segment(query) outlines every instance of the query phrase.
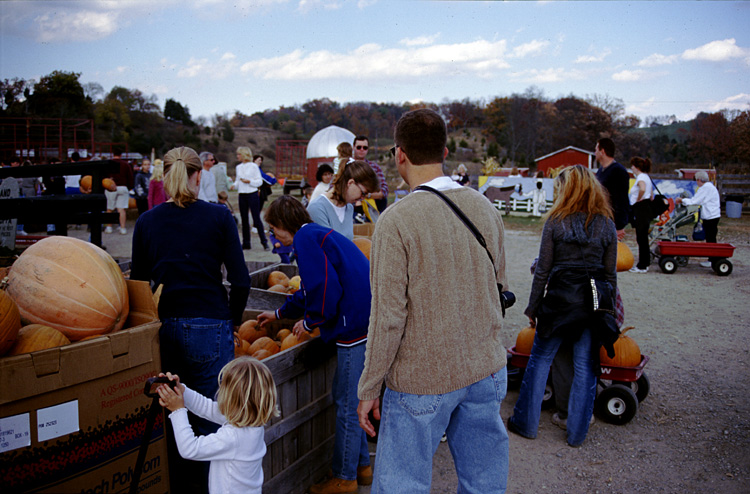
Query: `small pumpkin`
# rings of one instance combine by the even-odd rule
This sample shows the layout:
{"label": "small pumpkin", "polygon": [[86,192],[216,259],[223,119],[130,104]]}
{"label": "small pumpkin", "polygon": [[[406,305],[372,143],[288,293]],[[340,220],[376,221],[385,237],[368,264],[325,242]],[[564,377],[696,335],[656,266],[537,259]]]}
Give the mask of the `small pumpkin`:
{"label": "small pumpkin", "polygon": [[515,348],[515,351],[522,354],[530,355],[532,348],[535,335],[535,329],[529,326],[522,329],[517,336]]}
{"label": "small pumpkin", "polygon": [[372,245],[372,241],[367,238],[359,238],[359,237],[352,240],[355,244],[362,252],[367,258],[369,261],[370,255]]}
{"label": "small pumpkin", "polygon": [[0,290],[0,355],[3,355],[11,349],[15,343],[21,326],[21,322],[19,310],[15,302],[4,290]]}
{"label": "small pumpkin", "polygon": [[630,248],[623,242],[618,242],[617,247],[617,265],[616,269],[618,272],[627,271],[633,267],[634,263],[634,257],[632,252]]}
{"label": "small pumpkin", "polygon": [[275,339],[278,341],[283,342],[284,338],[286,338],[290,333],[291,335],[291,331],[287,329],[280,329],[276,335]]}
{"label": "small pumpkin", "polygon": [[258,360],[262,360],[271,356],[273,354],[267,350],[263,349],[260,349],[251,355],[252,357],[257,359]]}
{"label": "small pumpkin", "polygon": [[288,289],[287,288],[287,287],[281,284],[276,284],[268,288],[269,291],[278,293],[282,293],[286,294]]}
{"label": "small pumpkin", "polygon": [[91,175],[87,175],[82,177],[79,183],[80,188],[87,190],[91,193],[92,185],[92,177]]}
{"label": "small pumpkin", "polygon": [[269,337],[265,336],[258,339],[250,345],[249,354],[251,355],[255,354],[259,350],[268,350],[272,355],[279,352],[279,344]]}
{"label": "small pumpkin", "polygon": [[602,347],[600,350],[600,361],[602,365],[606,365],[620,367],[635,367],[639,365],[641,361],[641,353],[638,344],[630,337],[625,334],[635,327],[630,326],[622,330],[618,339],[614,344],[615,357],[610,359],[607,355],[606,350]]}
{"label": "small pumpkin", "polygon": [[281,285],[286,289],[289,285],[289,277],[284,273],[280,271],[272,271],[269,275],[267,281],[267,286],[271,287],[275,285]]}
{"label": "small pumpkin", "polygon": [[243,323],[239,328],[238,333],[240,338],[247,341],[251,344],[259,338],[264,336],[268,336],[267,330],[259,327],[257,320],[248,320]]}
{"label": "small pumpkin", "polygon": [[61,332],[53,328],[39,324],[33,324],[22,327],[19,331],[17,341],[8,355],[18,355],[48,349],[70,344],[70,340]]}
{"label": "small pumpkin", "polygon": [[250,347],[250,343],[240,338],[239,343],[235,341],[235,357],[249,354]]}
{"label": "small pumpkin", "polygon": [[286,336],[282,342],[281,346],[280,351],[283,351],[292,347],[300,343],[296,335],[292,334],[290,334]]}
{"label": "small pumpkin", "polygon": [[102,184],[105,190],[107,190],[111,192],[113,192],[117,191],[117,186],[113,179],[107,178],[106,178],[102,180]]}

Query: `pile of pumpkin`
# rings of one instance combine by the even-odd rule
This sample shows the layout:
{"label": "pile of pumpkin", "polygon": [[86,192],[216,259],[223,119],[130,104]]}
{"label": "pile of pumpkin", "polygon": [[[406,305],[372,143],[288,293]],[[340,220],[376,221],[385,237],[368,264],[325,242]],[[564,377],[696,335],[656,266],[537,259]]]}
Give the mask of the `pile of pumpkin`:
{"label": "pile of pumpkin", "polygon": [[267,282],[268,290],[279,293],[292,294],[299,290],[301,282],[300,276],[296,276],[289,278],[283,271],[272,271],[267,278]]}
{"label": "pile of pumpkin", "polygon": [[[630,337],[625,334],[635,327],[630,326],[623,329],[618,339],[614,344],[615,355],[613,358],[609,358],[604,348],[600,348],[600,363],[605,366],[624,367],[637,367],[641,362],[641,353],[638,344]],[[530,356],[535,335],[535,328],[530,327],[526,327],[519,332],[516,341],[515,352]]]}
{"label": "pile of pumpkin", "polygon": [[261,328],[257,320],[248,320],[243,323],[235,334],[235,357],[243,355],[248,355],[261,360],[267,358],[319,335],[319,328],[310,333],[304,332],[298,337],[292,333],[291,329],[280,329],[272,339],[267,329]]}
{"label": "pile of pumpkin", "polygon": [[60,346],[122,329],[126,321],[129,310],[128,292],[124,277],[118,265],[111,256],[99,247],[84,241],[68,237],[55,236],[46,238],[27,248],[0,278],[2,285],[0,292],[0,355],[18,355]]}

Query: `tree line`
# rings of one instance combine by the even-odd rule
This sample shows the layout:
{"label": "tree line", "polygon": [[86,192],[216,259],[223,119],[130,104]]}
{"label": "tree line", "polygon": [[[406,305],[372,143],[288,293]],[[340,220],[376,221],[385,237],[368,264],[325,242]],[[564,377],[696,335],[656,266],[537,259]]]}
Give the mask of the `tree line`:
{"label": "tree line", "polygon": [[[731,168],[750,166],[750,110],[701,113],[692,121],[680,122],[673,116],[648,117],[644,128],[639,117],[627,114],[622,100],[600,95],[581,97],[573,95],[552,99],[535,87],[507,96],[497,96],[489,101],[465,99],[432,103],[407,104],[358,102],[343,104],[324,98],[309,101],[301,105],[285,106],[247,115],[238,110],[231,114],[216,114],[211,117],[192,118],[188,107],[171,98],[167,99],[164,108],[159,107],[156,96],[118,86],[106,93],[98,83],[80,84],[80,73],[55,71],[37,81],[15,78],[0,81],[0,117],[90,118],[94,120],[96,141],[127,144],[131,151],[148,154],[152,148],[161,153],[176,145],[189,145],[197,148],[218,147],[220,139],[232,143],[236,127],[264,127],[280,131],[295,139],[309,139],[315,132],[329,125],[338,125],[358,134],[367,134],[375,141],[391,139],[394,124],[405,111],[421,107],[431,107],[443,114],[452,135],[471,129],[481,131],[481,154],[521,166],[531,165],[536,158],[568,146],[591,150],[599,137],[612,137],[618,145],[618,158],[625,161],[632,156],[650,157],[653,162]],[[450,142],[454,149],[463,143],[454,139]]]}

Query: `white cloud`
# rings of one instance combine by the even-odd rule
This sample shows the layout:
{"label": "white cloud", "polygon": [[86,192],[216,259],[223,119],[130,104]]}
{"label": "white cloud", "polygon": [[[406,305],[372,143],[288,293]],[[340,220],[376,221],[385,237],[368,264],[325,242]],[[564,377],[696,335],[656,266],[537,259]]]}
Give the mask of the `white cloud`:
{"label": "white cloud", "polygon": [[748,50],[740,47],[736,45],[736,40],[732,38],[729,39],[713,41],[697,48],[685,50],[682,55],[682,58],[688,60],[695,60],[716,62],[727,61],[734,58],[740,58],[748,56]]}
{"label": "white cloud", "polygon": [[191,57],[188,61],[185,67],[178,70],[177,77],[184,78],[189,78],[200,77],[208,79],[224,79],[237,72],[238,66],[235,55],[229,52],[222,55],[218,60],[214,61],[204,58],[199,58]]}
{"label": "white cloud", "polygon": [[640,70],[625,70],[613,74],[612,79],[616,81],[627,82],[631,82],[640,80],[644,78],[645,71],[638,69]]}
{"label": "white cloud", "polygon": [[582,55],[578,56],[574,62],[578,64],[589,63],[599,63],[603,62],[605,58],[611,54],[611,49],[606,49],[599,54],[591,55]]}
{"label": "white cloud", "polygon": [[532,56],[539,55],[550,45],[549,41],[545,40],[534,40],[520,45],[514,48],[511,56],[514,58],[522,58],[530,55]]}
{"label": "white cloud", "polygon": [[670,64],[674,63],[678,59],[678,55],[665,55],[654,53],[643,59],[639,61],[636,65],[646,67],[652,67]]}
{"label": "white cloud", "polygon": [[[306,13],[316,9],[327,10],[338,10],[343,7],[343,3],[338,0],[300,0],[298,4],[298,10],[301,12]],[[270,0],[278,2],[282,0]]]}
{"label": "white cloud", "polygon": [[648,114],[649,112],[653,112],[656,104],[656,97],[651,97],[646,100],[633,103],[626,106],[626,112],[633,114]]}
{"label": "white cloud", "polygon": [[747,110],[750,105],[750,94],[745,93],[741,93],[736,95],[728,97],[722,100],[714,102],[707,107],[707,111],[714,112],[726,109],[727,110]]}
{"label": "white cloud", "polygon": [[335,52],[327,50],[308,52],[299,49],[281,56],[248,61],[240,67],[242,72],[251,73],[264,79],[289,80],[316,80],[349,78],[360,81],[381,81],[385,78],[400,79],[411,79],[415,77],[440,75],[445,76],[469,73],[475,76],[484,77],[509,67],[504,58],[506,47],[506,41],[491,42],[480,40],[475,42],[401,48],[386,48],[374,43],[362,45],[349,52]]}
{"label": "white cloud", "polygon": [[562,68],[550,68],[548,69],[533,69],[516,72],[510,74],[511,79],[522,82],[538,84],[563,82],[569,80],[583,80],[585,77],[581,71]]}
{"label": "white cloud", "polygon": [[92,11],[58,12],[43,14],[34,18],[33,29],[36,33],[36,39],[40,42],[92,41],[104,38],[114,33],[118,28],[118,20],[119,14],[115,12],[96,12]]}
{"label": "white cloud", "polygon": [[440,32],[430,36],[421,36],[414,38],[404,38],[399,41],[399,44],[406,46],[422,46],[429,45],[433,44],[440,35]]}

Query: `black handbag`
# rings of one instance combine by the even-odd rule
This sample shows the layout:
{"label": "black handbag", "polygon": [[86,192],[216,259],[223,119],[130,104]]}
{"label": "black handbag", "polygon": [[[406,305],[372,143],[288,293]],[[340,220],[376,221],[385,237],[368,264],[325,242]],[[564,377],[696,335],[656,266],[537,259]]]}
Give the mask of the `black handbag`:
{"label": "black handbag", "polygon": [[[430,192],[441,198],[472,233],[479,243],[485,250],[493,267],[493,272],[495,272],[494,267],[494,260],[490,252],[487,247],[485,239],[476,227],[457,205],[441,192],[436,189],[425,185],[422,185],[415,188],[414,191],[421,190]],[[506,309],[511,307],[515,302],[515,296],[512,292],[503,290],[502,284],[498,283],[497,285],[500,298],[502,314],[504,318]]]}

